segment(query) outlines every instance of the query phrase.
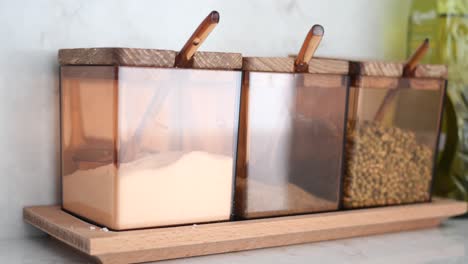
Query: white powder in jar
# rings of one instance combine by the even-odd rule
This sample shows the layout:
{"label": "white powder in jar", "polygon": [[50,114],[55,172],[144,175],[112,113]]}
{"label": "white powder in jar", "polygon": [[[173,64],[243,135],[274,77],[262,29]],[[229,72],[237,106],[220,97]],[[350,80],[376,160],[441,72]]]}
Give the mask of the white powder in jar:
{"label": "white powder in jar", "polygon": [[63,177],[64,199],[64,208],[112,229],[126,229],[207,222],[228,220],[231,214],[233,179],[233,157],[197,151],[185,153],[169,152],[149,155],[141,159],[122,164],[118,170],[111,164],[87,170],[79,170]]}

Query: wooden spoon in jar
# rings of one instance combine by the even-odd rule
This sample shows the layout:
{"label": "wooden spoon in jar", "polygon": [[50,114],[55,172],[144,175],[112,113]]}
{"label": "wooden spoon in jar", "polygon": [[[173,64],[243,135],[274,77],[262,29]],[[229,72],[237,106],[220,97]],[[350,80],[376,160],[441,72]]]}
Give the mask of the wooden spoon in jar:
{"label": "wooden spoon in jar", "polygon": [[296,59],[294,64],[296,72],[308,72],[308,66],[309,62],[312,58],[320,43],[324,34],[324,30],[323,26],[316,24],[311,28],[306,37]]}
{"label": "wooden spoon in jar", "polygon": [[202,22],[195,31],[185,44],[181,50],[178,54],[175,60],[175,67],[186,67],[190,66],[190,62],[193,56],[198,49],[208,36],[213,30],[219,22],[220,17],[218,11],[212,11]]}
{"label": "wooden spoon in jar", "polygon": [[[183,47],[176,57],[174,67],[190,67],[193,60],[193,56],[201,45],[203,43],[219,22],[220,16],[217,11],[212,11],[201,23]],[[134,133],[122,150],[122,161],[129,161],[135,159],[139,151],[142,136],[150,117],[155,115],[159,112],[165,97],[166,97],[168,92],[161,94],[156,90],[154,95],[153,95],[148,107]]]}
{"label": "wooden spoon in jar", "polygon": [[[427,52],[429,48],[429,39],[426,38],[424,41],[413,54],[406,63],[403,69],[403,77],[413,77],[417,66]],[[393,101],[397,94],[398,89],[392,89],[388,91],[383,100],[383,101],[375,115],[374,120],[381,122],[383,119],[386,112],[390,106],[391,102]]]}

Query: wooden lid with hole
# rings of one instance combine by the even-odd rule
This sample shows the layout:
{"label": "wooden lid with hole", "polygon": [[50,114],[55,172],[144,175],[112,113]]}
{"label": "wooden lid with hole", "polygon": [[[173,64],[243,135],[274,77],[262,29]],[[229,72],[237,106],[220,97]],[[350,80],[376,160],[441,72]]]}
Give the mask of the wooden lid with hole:
{"label": "wooden lid with hole", "polygon": [[[58,58],[60,65],[84,65],[89,66],[93,65],[110,66],[108,65],[119,66],[150,67],[167,68],[174,67],[177,54],[177,52],[169,50],[149,49],[127,48],[79,48],[77,49],[61,49],[58,54]],[[208,52],[196,52],[189,64],[183,68],[205,69],[238,70],[242,69],[242,55],[238,53]]]}
{"label": "wooden lid with hole", "polygon": [[[350,64],[350,74],[353,75],[387,77],[402,77],[404,71],[405,63],[386,62],[376,61],[366,61],[362,62],[352,61]],[[446,65],[430,64],[421,64],[417,65],[411,78],[432,78],[447,79],[448,73],[448,69]]]}
{"label": "wooden lid with hole", "polygon": [[[291,57],[243,57],[243,70],[248,71],[269,72],[292,73],[296,72],[295,69],[295,59]],[[307,69],[303,73],[330,74],[343,74],[347,75],[349,72],[349,63],[348,61],[332,59],[317,58],[313,58],[309,61]]]}
{"label": "wooden lid with hole", "polygon": [[329,74],[343,74],[347,75],[349,72],[349,64],[347,61],[339,60],[313,58],[314,54],[318,47],[324,35],[324,28],[320,25],[317,24],[312,26],[305,38],[297,55],[293,57],[243,57],[243,70],[247,71],[266,72],[291,73],[306,73]]}
{"label": "wooden lid with hole", "polygon": [[395,78],[428,78],[447,79],[448,71],[446,65],[432,65],[428,64],[424,65],[419,64],[422,60],[429,50],[430,45],[430,41],[427,37],[412,54],[405,63],[381,62],[374,61],[360,62],[351,62],[351,74],[353,75]]}

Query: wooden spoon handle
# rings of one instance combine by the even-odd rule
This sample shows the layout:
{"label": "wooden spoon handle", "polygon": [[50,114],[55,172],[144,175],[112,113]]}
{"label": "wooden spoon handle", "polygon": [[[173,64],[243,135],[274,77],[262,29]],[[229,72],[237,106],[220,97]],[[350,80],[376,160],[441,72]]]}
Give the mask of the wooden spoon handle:
{"label": "wooden spoon handle", "polygon": [[375,121],[382,122],[386,113],[390,107],[391,103],[395,100],[397,93],[397,89],[392,89],[386,93],[381,105],[380,106],[377,111],[374,118]]}
{"label": "wooden spoon handle", "polygon": [[298,71],[302,71],[307,67],[309,62],[313,56],[321,41],[324,33],[324,28],[320,25],[316,24],[311,28],[306,37],[295,61],[295,66]]}
{"label": "wooden spoon handle", "polygon": [[[403,77],[412,77],[414,74],[416,68],[419,63],[427,52],[429,47],[429,39],[426,38],[424,41],[412,55],[408,60],[403,69]],[[385,114],[390,107],[391,103],[395,100],[397,93],[398,89],[393,89],[388,91],[383,100],[380,106],[377,111],[374,120],[381,122],[383,119]]]}
{"label": "wooden spoon handle", "polygon": [[429,48],[429,40],[427,37],[424,41],[412,55],[408,60],[404,67],[403,72],[403,76],[405,77],[409,77],[414,75],[414,72],[417,66],[427,52]]}
{"label": "wooden spoon handle", "polygon": [[197,50],[208,36],[211,33],[218,23],[220,18],[218,11],[212,11],[201,23],[192,35],[185,44],[181,50],[178,54],[175,61],[175,67],[187,67],[190,61]]}
{"label": "wooden spoon handle", "polygon": [[[155,94],[153,95],[149,105],[135,131],[126,145],[122,146],[122,161],[129,161],[135,159],[138,153],[143,134],[150,117],[160,111],[163,102],[167,95],[168,91],[156,90]],[[212,11],[201,23],[178,54],[175,61],[175,67],[189,67],[191,59],[199,47],[218,23],[219,21],[219,13],[216,11]]]}

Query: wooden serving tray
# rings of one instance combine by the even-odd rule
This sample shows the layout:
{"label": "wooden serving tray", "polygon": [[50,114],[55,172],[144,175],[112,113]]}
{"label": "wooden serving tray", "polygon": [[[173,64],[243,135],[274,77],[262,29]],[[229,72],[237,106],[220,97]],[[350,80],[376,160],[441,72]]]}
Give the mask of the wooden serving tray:
{"label": "wooden serving tray", "polygon": [[173,227],[114,232],[110,231],[106,232],[100,228],[88,223],[61,210],[60,206],[40,206],[28,207],[24,209],[24,220],[29,223],[63,242],[103,263],[130,263],[163,260],[263,248],[311,242],[346,238],[435,227],[448,217],[463,214],[467,211],[467,203],[449,200],[435,200],[430,203],[386,207],[315,214],[264,219]]}

